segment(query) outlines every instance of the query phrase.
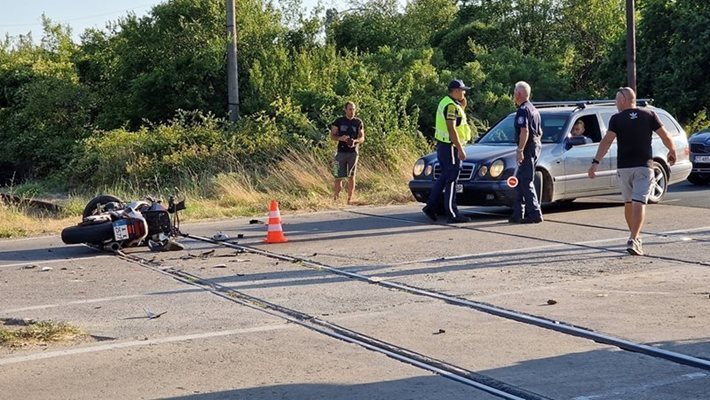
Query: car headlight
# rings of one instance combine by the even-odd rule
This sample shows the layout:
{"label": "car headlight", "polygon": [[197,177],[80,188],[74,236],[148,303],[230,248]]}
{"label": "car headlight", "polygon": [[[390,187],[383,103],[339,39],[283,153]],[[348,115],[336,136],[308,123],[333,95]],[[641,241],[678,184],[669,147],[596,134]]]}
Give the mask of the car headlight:
{"label": "car headlight", "polygon": [[478,171],[478,175],[481,177],[485,176],[488,172],[488,167],[484,165],[485,166],[481,166]]}
{"label": "car headlight", "polygon": [[424,171],[424,175],[426,176],[430,176],[432,174],[433,170],[433,169],[432,165],[427,165]]}
{"label": "car headlight", "polygon": [[413,174],[416,178],[416,176],[420,176],[424,171],[426,166],[426,162],[422,159],[418,159],[415,163],[413,169]]}
{"label": "car headlight", "polygon": [[490,166],[489,169],[489,173],[492,178],[498,178],[503,172],[505,168],[505,164],[503,160],[501,159],[497,159],[499,160],[495,160]]}

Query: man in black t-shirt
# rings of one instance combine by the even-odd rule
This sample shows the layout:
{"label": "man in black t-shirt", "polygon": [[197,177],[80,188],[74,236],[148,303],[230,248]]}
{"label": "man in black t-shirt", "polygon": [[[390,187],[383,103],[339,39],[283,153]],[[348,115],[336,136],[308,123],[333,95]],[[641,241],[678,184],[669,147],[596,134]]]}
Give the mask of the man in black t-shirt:
{"label": "man in black t-shirt", "polygon": [[652,111],[636,108],[636,95],[632,88],[624,87],[617,90],[616,101],[616,106],[619,112],[611,117],[607,133],[599,144],[597,153],[588,172],[589,178],[594,178],[598,164],[607,152],[613,141],[617,139],[617,171],[621,190],[625,205],[625,219],[630,232],[630,236],[627,242],[627,251],[633,255],[644,255],[639,237],[645,218],[645,208],[653,183],[653,173],[652,136],[654,132],[658,134],[664,145],[668,148],[667,163],[672,166],[676,160],[676,149],[672,140],[656,114]]}
{"label": "man in black t-shirt", "polygon": [[337,201],[342,187],[342,180],[348,179],[348,204],[352,204],[353,196],[355,185],[355,177],[358,159],[359,145],[365,141],[363,123],[360,119],[355,117],[356,107],[354,103],[349,101],[345,104],[344,111],[345,116],[337,118],[331,125],[331,131],[330,133],[332,140],[337,141],[337,152],[335,157],[334,174],[335,179],[334,188],[334,200]]}

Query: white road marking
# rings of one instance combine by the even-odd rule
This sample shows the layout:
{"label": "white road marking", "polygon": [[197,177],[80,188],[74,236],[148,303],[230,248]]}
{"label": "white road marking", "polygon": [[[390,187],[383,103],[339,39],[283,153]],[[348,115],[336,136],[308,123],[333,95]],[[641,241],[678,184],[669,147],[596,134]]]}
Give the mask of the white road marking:
{"label": "white road marking", "polygon": [[651,383],[632,386],[606,393],[574,397],[572,400],[595,400],[609,398],[626,398],[632,394],[636,397],[642,398],[641,394],[648,391],[659,387],[666,386],[698,379],[704,379],[708,377],[708,374],[699,372],[695,373],[691,373],[658,381]]}
{"label": "white road marking", "polygon": [[80,348],[36,353],[0,359],[0,366],[47,359],[68,356],[99,352],[134,347],[139,347],[152,345],[187,341],[253,333],[272,331],[291,328],[297,326],[293,324],[281,324],[233,330],[207,332],[187,335],[175,336],[154,339],[123,342],[106,344]]}
{"label": "white road marking", "polygon": [[106,302],[110,301],[136,298],[154,296],[154,294],[138,294],[134,295],[126,295],[102,298],[88,299],[65,302],[61,303],[38,305],[12,309],[0,310],[0,314],[8,314],[20,312],[38,310],[65,306],[87,304]]}
{"label": "white road marking", "polygon": [[17,267],[26,266],[34,264],[46,264],[50,263],[71,262],[81,260],[104,258],[113,257],[113,255],[96,255],[90,256],[79,257],[67,259],[41,260],[29,260],[25,262],[10,264],[4,264],[0,265],[0,269],[5,268]]}
{"label": "white road marking", "polygon": [[[516,248],[504,250],[498,250],[486,252],[465,254],[461,255],[405,261],[391,264],[393,266],[398,266],[412,264],[453,260],[475,257],[503,255],[511,253],[526,252],[541,250],[558,249],[563,249],[572,246],[588,246],[610,242],[620,242],[619,246],[625,245],[625,241],[629,238],[626,236],[622,237],[575,242],[567,244],[559,243],[548,245],[525,247],[527,248]],[[653,236],[674,235],[684,233],[686,234],[700,231],[709,230],[710,226],[696,228],[676,230],[658,233],[654,233],[648,234]],[[682,237],[679,241],[687,241],[687,237]]]}

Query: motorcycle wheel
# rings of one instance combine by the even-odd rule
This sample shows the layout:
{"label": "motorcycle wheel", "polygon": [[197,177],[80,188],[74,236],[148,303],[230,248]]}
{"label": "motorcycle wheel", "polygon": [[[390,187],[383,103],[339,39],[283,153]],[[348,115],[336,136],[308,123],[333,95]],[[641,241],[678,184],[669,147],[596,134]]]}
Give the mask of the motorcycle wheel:
{"label": "motorcycle wheel", "polygon": [[113,238],[113,227],[111,222],[107,221],[99,224],[82,225],[78,225],[65,228],[61,233],[62,241],[66,244],[80,244],[85,243],[99,245]]}
{"label": "motorcycle wheel", "polygon": [[85,218],[92,215],[96,214],[97,207],[111,202],[115,202],[124,203],[121,199],[111,195],[101,195],[94,198],[88,202],[83,211],[82,217]]}

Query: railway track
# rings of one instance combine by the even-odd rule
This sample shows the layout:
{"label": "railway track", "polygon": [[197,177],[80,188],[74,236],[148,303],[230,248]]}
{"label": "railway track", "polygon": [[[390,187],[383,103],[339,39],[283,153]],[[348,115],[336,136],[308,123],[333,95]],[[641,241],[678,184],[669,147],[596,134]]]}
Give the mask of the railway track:
{"label": "railway track", "polygon": [[[321,318],[256,297],[193,274],[135,255],[117,251],[117,255],[125,260],[172,277],[180,282],[200,288],[232,302],[270,314],[323,335],[357,345],[399,361],[436,374],[500,398],[533,400],[550,398],[545,396],[428,356],[333,323]],[[314,260],[213,239],[197,235],[183,234],[189,239],[292,263],[307,268],[411,294],[439,300],[451,305],[470,309],[499,317],[616,347],[626,351],[638,353],[710,372],[710,360],[690,355],[666,350],[620,338],[588,328],[536,315],[525,313],[394,281],[352,272]],[[561,241],[552,241],[552,246],[570,246],[619,253],[623,252],[593,244],[568,243]],[[660,259],[697,265],[710,265],[706,263],[665,256],[650,256]],[[402,220],[414,223],[418,222],[396,217],[381,216],[359,212],[354,213],[373,217]],[[452,229],[466,229],[488,233],[502,234],[468,226],[451,226]],[[519,235],[534,240],[532,236]],[[669,234],[660,234],[656,236],[669,236]],[[563,221],[552,221],[556,223],[566,223]]]}
{"label": "railway track", "polygon": [[438,360],[391,343],[386,342],[300,311],[270,302],[264,299],[256,297],[193,274],[170,267],[165,267],[160,263],[119,250],[114,253],[122,259],[168,276],[182,283],[200,288],[227,300],[277,317],[323,335],[362,347],[368,350],[379,353],[396,360],[433,373],[503,399],[512,400],[552,400],[551,398],[460,367],[444,361]]}
{"label": "railway track", "polygon": [[247,246],[218,241],[197,235],[185,234],[184,236],[192,239],[284,261],[296,263],[305,267],[350,278],[356,280],[416,295],[440,300],[449,304],[467,308],[504,318],[574,336],[617,347],[624,350],[664,359],[677,363],[705,370],[710,372],[710,360],[670,351],[616,337],[562,321],[554,320],[541,316],[524,313],[435,291],[417,287],[389,280],[382,280],[378,278],[344,270],[322,263],[304,258],[291,256]]}

